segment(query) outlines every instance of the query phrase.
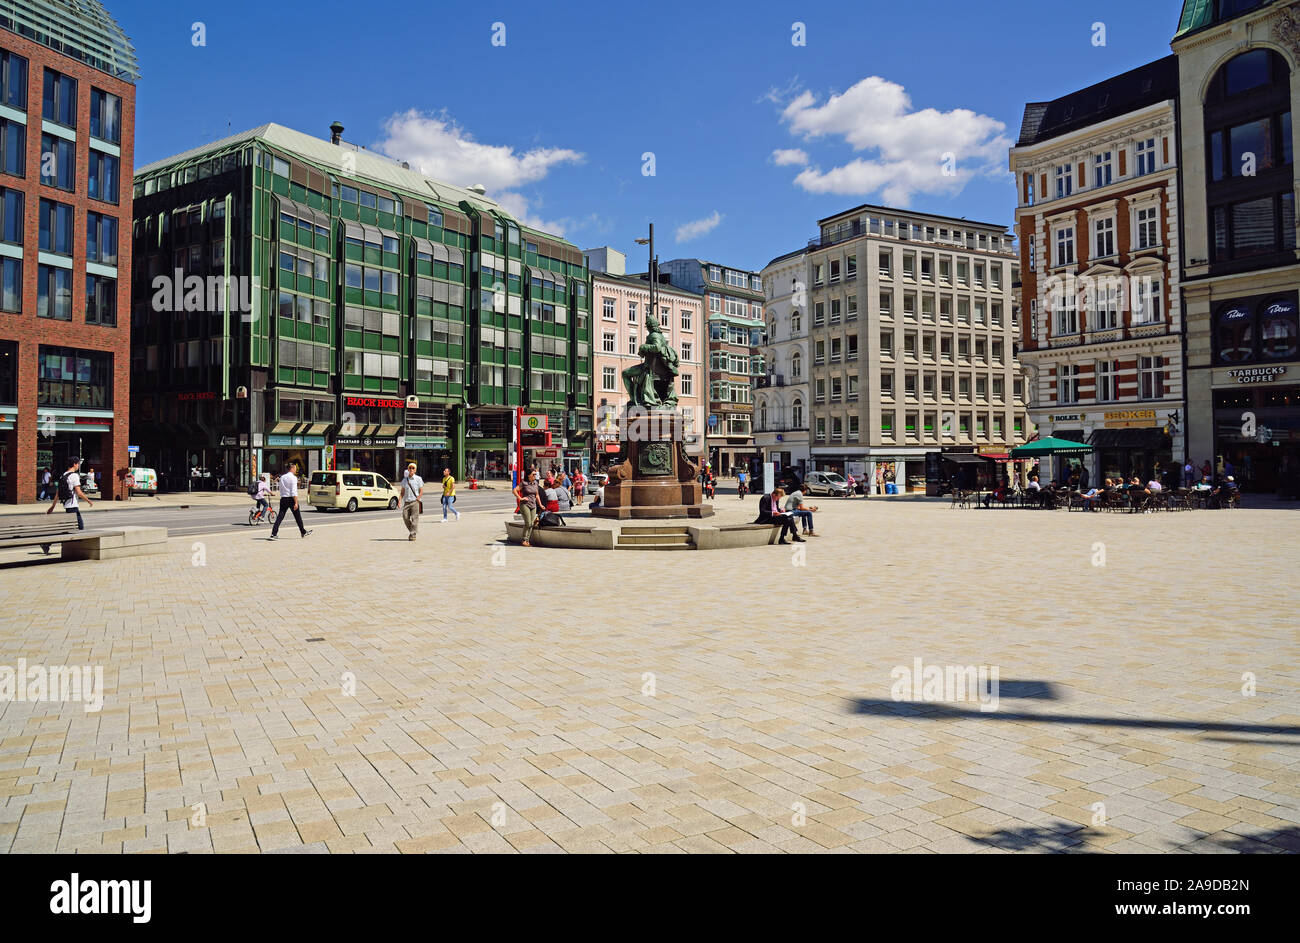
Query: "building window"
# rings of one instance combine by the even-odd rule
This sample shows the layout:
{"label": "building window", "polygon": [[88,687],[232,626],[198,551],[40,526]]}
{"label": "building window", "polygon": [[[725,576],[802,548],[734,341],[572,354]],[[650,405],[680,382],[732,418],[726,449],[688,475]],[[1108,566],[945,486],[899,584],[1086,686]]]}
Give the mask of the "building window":
{"label": "building window", "polygon": [[638,303],[634,301],[629,301],[627,306],[628,318],[628,323],[635,324],[638,322]]}
{"label": "building window", "polygon": [[722,277],[721,268],[717,266],[710,266],[709,271],[709,280],[716,283],[721,283]]}
{"label": "building window", "polygon": [[1137,229],[1136,248],[1141,249],[1151,248],[1159,245],[1158,220],[1158,210],[1154,207],[1147,207],[1136,210]]}
{"label": "building window", "polygon": [[603,332],[602,337],[602,352],[609,354],[613,354],[617,352],[616,347],[616,335],[612,332]]}
{"label": "building window", "polygon": [[1111,217],[1095,220],[1094,225],[1095,247],[1095,258],[1107,258],[1115,255],[1115,219]]}
{"label": "building window", "polygon": [[8,312],[17,312],[21,310],[21,305],[23,292],[22,275],[22,260],[6,256],[0,258],[0,310]]}
{"label": "building window", "polygon": [[635,332],[629,332],[628,339],[627,351],[629,355],[636,356],[639,349],[638,339]]}
{"label": "building window", "polygon": [[86,323],[112,326],[116,326],[116,306],[117,284],[115,279],[89,273],[86,277]]}
{"label": "building window", "polygon": [[602,300],[603,304],[602,315],[604,319],[616,320],[616,298],[604,297]]}
{"label": "building window", "polygon": [[1141,176],[1156,172],[1156,138],[1149,138],[1137,142],[1136,151],[1136,175]]}
{"label": "building window", "polygon": [[[1286,62],[1278,53],[1265,49],[1250,50],[1227,62],[1212,79],[1204,108],[1210,179],[1206,186],[1211,234],[1211,261],[1219,263],[1290,253],[1295,247],[1295,211],[1293,182],[1290,75]],[[1273,265],[1273,260],[1259,258],[1258,265]]]}
{"label": "building window", "polygon": [[114,144],[120,144],[121,136],[121,97],[91,87],[90,134],[95,137]]}
{"label": "building window", "polygon": [[1101,361],[1096,364],[1096,375],[1097,387],[1096,398],[1097,402],[1115,402],[1118,398],[1118,381],[1119,361]]}
{"label": "building window", "polygon": [[681,330],[686,331],[692,330],[692,312],[688,309],[681,309],[680,316]]}
{"label": "building window", "polygon": [[[117,218],[93,212],[88,212],[87,217],[87,261],[116,266],[118,255]],[[222,246],[222,243],[215,243],[213,248]]]}
{"label": "building window", "polygon": [[0,188],[0,241],[21,245],[25,237],[25,197],[23,192],[7,188]]}
{"label": "building window", "polygon": [[681,341],[681,360],[689,362],[693,360],[693,344],[689,341]]}
{"label": "building window", "polygon": [[616,369],[612,366],[605,366],[602,370],[602,392],[616,392]]}
{"label": "building window", "polygon": [[1075,263],[1074,235],[1074,228],[1070,226],[1060,228],[1056,232],[1056,265],[1062,266]]}
{"label": "building window", "polygon": [[39,247],[43,252],[67,256],[71,256],[73,251],[73,223],[74,211],[72,206],[43,199],[40,202]]}
{"label": "building window", "polygon": [[1057,166],[1055,172],[1056,194],[1056,198],[1060,199],[1072,195],[1073,189],[1073,167],[1069,164]]}
{"label": "building window", "polygon": [[1112,152],[1107,151],[1094,156],[1094,187],[1101,187],[1107,186],[1113,182],[1113,165]]}
{"label": "building window", "polygon": [[20,177],[25,177],[26,126],[6,118],[0,118],[0,170],[9,175]]}
{"label": "building window", "polygon": [[1139,361],[1139,395],[1143,400],[1161,399],[1165,396],[1164,385],[1163,357],[1141,357]]}
{"label": "building window", "polygon": [[791,361],[791,375],[793,379],[799,379],[802,375],[802,357],[800,353],[796,351],[792,356]]}
{"label": "building window", "polygon": [[1161,320],[1161,280],[1147,276],[1143,276],[1136,279],[1137,285],[1134,301],[1134,313],[1135,321],[1139,324],[1147,324]]}
{"label": "building window", "polygon": [[8,50],[0,50],[0,103],[26,112],[27,104],[27,88],[28,60]]}
{"label": "building window", "polygon": [[112,408],[113,354],[108,352],[42,346],[38,347],[38,377],[37,400],[38,406]]}
{"label": "building window", "polygon": [[91,198],[117,204],[119,196],[119,169],[120,163],[118,157],[89,149],[88,194]]}
{"label": "building window", "polygon": [[72,319],[72,269],[46,265],[38,265],[38,300],[37,313],[38,317],[69,321]]}
{"label": "building window", "polygon": [[683,373],[680,378],[681,384],[681,391],[682,395],[687,396],[693,395],[693,375],[689,373]]}
{"label": "building window", "polygon": [[1073,335],[1079,333],[1079,325],[1077,305],[1077,298],[1072,291],[1060,291],[1058,297],[1054,299],[1057,318],[1055,334],[1059,336],[1064,335]]}
{"label": "building window", "polygon": [[1095,322],[1092,326],[1093,330],[1101,331],[1117,329],[1119,325],[1120,298],[1121,292],[1121,280],[1118,276],[1098,278],[1090,286],[1093,296],[1093,304],[1095,312]]}
{"label": "building window", "polygon": [[46,68],[44,74],[43,119],[72,128],[76,128],[77,90],[77,83],[75,79]]}
{"label": "building window", "polygon": [[63,190],[72,191],[75,186],[75,147],[74,142],[43,133],[41,140],[41,183]]}
{"label": "building window", "polygon": [[1078,365],[1068,364],[1063,364],[1058,367],[1058,404],[1074,404],[1078,402],[1078,395],[1080,369]]}

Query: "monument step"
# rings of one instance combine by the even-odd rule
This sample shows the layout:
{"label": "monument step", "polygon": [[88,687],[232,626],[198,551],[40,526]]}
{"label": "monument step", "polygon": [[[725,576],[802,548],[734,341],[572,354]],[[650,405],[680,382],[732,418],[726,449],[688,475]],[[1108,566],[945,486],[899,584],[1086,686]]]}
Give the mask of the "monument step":
{"label": "monument step", "polygon": [[683,545],[692,546],[693,542],[689,534],[619,534],[618,543],[622,545]]}
{"label": "monument step", "polygon": [[688,529],[686,525],[672,525],[668,524],[658,525],[630,525],[621,526],[620,533],[628,536],[654,535],[688,536]]}
{"label": "monument step", "polygon": [[648,537],[641,540],[628,541],[621,538],[614,548],[618,550],[676,551],[690,551],[696,548],[687,536],[683,543],[671,538],[662,538]]}

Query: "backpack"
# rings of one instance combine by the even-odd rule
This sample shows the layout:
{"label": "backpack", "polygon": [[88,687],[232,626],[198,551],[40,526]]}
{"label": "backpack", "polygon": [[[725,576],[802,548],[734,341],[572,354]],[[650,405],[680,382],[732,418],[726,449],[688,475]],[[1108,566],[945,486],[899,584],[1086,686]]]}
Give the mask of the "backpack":
{"label": "backpack", "polygon": [[538,523],[539,527],[554,527],[567,526],[565,520],[557,513],[548,510],[542,513]]}
{"label": "backpack", "polygon": [[73,473],[69,471],[64,473],[58,480],[57,491],[59,501],[65,503],[73,499],[74,495],[73,491],[68,480],[69,475]]}

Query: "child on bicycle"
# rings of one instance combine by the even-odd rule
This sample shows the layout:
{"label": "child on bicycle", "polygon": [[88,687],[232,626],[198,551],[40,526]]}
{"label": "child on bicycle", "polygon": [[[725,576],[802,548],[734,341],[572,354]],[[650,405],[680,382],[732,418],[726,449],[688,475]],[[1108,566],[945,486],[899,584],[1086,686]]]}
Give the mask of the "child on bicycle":
{"label": "child on bicycle", "polygon": [[263,519],[269,506],[269,498],[270,490],[269,475],[264,474],[259,477],[257,484],[257,491],[255,499],[257,508],[255,519],[259,520]]}

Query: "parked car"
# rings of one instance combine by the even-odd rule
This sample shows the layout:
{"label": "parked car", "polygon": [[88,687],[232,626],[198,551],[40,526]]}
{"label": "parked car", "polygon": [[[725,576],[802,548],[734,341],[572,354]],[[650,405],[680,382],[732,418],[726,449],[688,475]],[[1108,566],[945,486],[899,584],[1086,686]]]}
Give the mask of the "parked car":
{"label": "parked car", "polygon": [[811,495],[824,494],[830,496],[848,496],[848,483],[839,473],[814,471],[808,473],[804,481],[804,490],[806,494]]}
{"label": "parked car", "polygon": [[609,476],[605,473],[593,473],[588,475],[586,485],[586,494],[591,495],[596,494],[598,490],[606,484]]}
{"label": "parked car", "polygon": [[354,512],[362,508],[374,508],[383,507],[394,509],[398,507],[399,501],[396,489],[381,475],[367,471],[314,471],[309,480],[308,501],[318,511],[330,508]]}

